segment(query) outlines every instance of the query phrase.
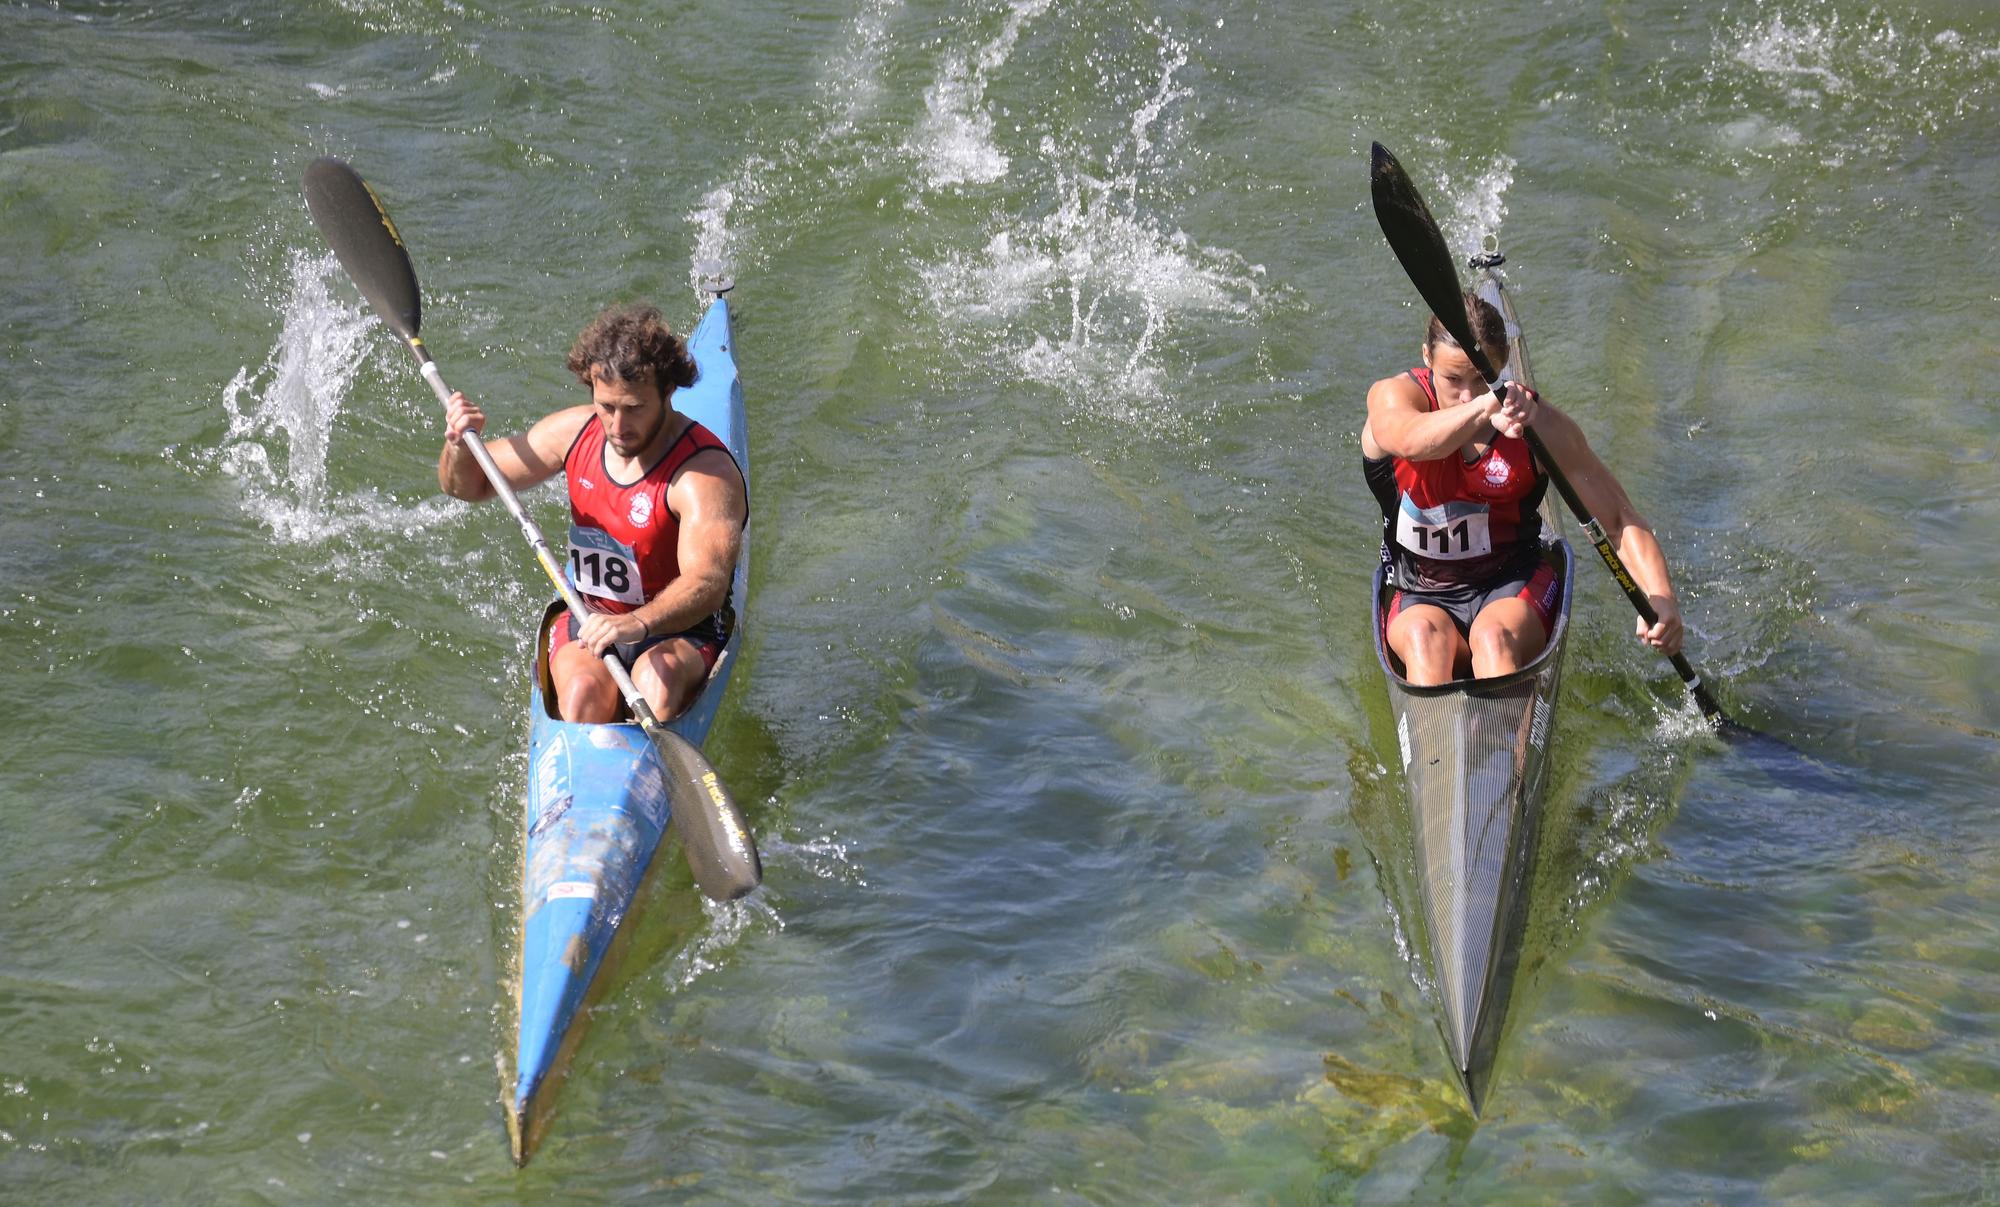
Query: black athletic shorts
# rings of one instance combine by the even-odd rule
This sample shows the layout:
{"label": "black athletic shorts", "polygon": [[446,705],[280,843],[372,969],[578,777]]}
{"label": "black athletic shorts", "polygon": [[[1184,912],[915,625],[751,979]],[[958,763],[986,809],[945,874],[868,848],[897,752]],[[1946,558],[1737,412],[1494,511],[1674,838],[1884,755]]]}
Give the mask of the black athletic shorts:
{"label": "black athletic shorts", "polygon": [[1424,603],[1448,612],[1461,634],[1468,634],[1473,620],[1484,607],[1498,599],[1519,598],[1528,603],[1543,624],[1545,634],[1552,631],[1562,585],[1553,566],[1543,561],[1529,576],[1509,579],[1491,587],[1473,586],[1434,591],[1399,590],[1392,596],[1384,623],[1391,622],[1404,607]]}

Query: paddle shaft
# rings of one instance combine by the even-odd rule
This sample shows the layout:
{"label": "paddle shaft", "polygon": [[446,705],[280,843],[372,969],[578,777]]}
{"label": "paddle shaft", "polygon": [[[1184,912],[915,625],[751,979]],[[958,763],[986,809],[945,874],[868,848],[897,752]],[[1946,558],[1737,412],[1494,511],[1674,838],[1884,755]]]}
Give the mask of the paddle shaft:
{"label": "paddle shaft", "polygon": [[[574,617],[586,614],[587,604],[563,571],[540,528],[527,513],[511,485],[497,467],[476,431],[463,433],[460,441],[468,448],[502,503],[526,536],[538,561]],[[657,735],[663,728],[613,648],[604,652],[603,659],[633,715],[648,735]],[[448,405],[452,394],[434,360],[429,356],[420,337],[410,336],[405,340],[420,364],[420,372],[441,403]]]}
{"label": "paddle shaft", "polygon": [[[1563,470],[1532,426],[1523,428],[1525,440],[1621,589],[1648,627],[1658,624],[1658,615],[1644,591],[1637,584],[1598,521],[1572,485]],[[1704,715],[1711,720],[1722,720],[1722,711],[1685,655],[1676,652],[1668,658]],[[1502,390],[1506,386],[1469,330],[1451,332],[1491,389]]]}
{"label": "paddle shaft", "polygon": [[[1649,627],[1658,623],[1658,616],[1649,599],[1630,574],[1599,522],[1580,498],[1538,434],[1530,426],[1523,431],[1531,450],[1584,530],[1602,560],[1639,615]],[[1695,669],[1682,653],[1677,652],[1669,656],[1670,662],[1705,717],[1711,720],[1722,720],[1722,712]]]}

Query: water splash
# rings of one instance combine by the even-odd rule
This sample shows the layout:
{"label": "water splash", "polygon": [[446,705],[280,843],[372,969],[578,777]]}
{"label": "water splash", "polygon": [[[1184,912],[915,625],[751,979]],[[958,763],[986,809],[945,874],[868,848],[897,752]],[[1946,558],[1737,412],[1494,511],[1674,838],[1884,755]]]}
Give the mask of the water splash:
{"label": "water splash", "polygon": [[721,965],[724,955],[752,930],[783,931],[785,924],[778,911],[767,901],[767,892],[761,888],[747,896],[731,902],[717,903],[704,898],[700,900],[708,922],[702,933],[675,955],[664,974],[667,984],[674,990],[685,989],[701,976]]}
{"label": "water splash", "polygon": [[823,129],[828,140],[850,135],[873,110],[883,91],[879,80],[888,45],[891,19],[902,6],[901,0],[869,0],[856,15],[841,53],[829,62],[827,74],[823,76],[818,87],[828,99],[828,119]]}
{"label": "water splash", "polygon": [[703,287],[706,265],[728,266],[734,262],[737,238],[729,225],[729,213],[736,203],[736,190],[726,184],[711,190],[703,196],[698,206],[686,218],[696,229],[695,245],[690,264],[690,278],[698,299],[705,299],[707,291]]}
{"label": "water splash", "polygon": [[373,34],[390,34],[437,33],[442,19],[453,24],[464,17],[466,10],[460,0],[445,0],[442,4],[418,3],[407,0],[335,0],[335,5]]}
{"label": "water splash", "polygon": [[930,189],[940,190],[963,184],[985,184],[1005,178],[1011,161],[993,139],[995,120],[985,100],[990,74],[1006,64],[1027,23],[1047,10],[1053,0],[1016,0],[1009,7],[1001,32],[972,56],[960,53],[949,56],[936,81],[924,92],[928,118],[910,149],[923,162]]}
{"label": "water splash", "polygon": [[985,244],[976,251],[949,251],[936,262],[915,266],[925,309],[941,315],[947,340],[983,361],[995,343],[1011,347],[1007,370],[1055,385],[1080,409],[1121,423],[1177,429],[1188,422],[1158,405],[1173,400],[1178,379],[1163,352],[1184,321],[1201,315],[1248,317],[1261,299],[1257,282],[1263,271],[1227,250],[1203,246],[1155,210],[1182,164],[1177,157],[1180,107],[1195,94],[1176,80],[1188,63],[1189,47],[1156,24],[1149,30],[1157,40],[1156,76],[1145,99],[1127,116],[1124,135],[1106,152],[1044,133],[1036,143],[1037,176],[1051,183],[1034,195],[1042,213],[999,213],[989,225]]}
{"label": "water splash", "polygon": [[1658,706],[1650,739],[1655,746],[1670,750],[1677,750],[1715,738],[1715,728],[1690,695],[1683,693]]}
{"label": "water splash", "polygon": [[[278,342],[258,372],[242,367],[225,389],[223,401],[231,417],[223,459],[229,471],[251,483],[287,493],[306,514],[323,511],[326,494],[326,465],[329,436],[344,399],[366,356],[366,334],[371,321],[364,311],[336,301],[329,283],[336,262],[330,252],[315,255],[293,250],[287,258],[290,293],[283,305],[283,325]],[[282,468],[275,467],[265,439],[279,436],[285,445]]]}
{"label": "water splash", "polygon": [[[811,133],[799,138],[769,138],[686,215],[694,230],[694,263],[719,262],[732,272],[746,255],[769,257],[810,225],[813,208],[839,196],[862,169],[908,166],[906,208],[922,215],[931,195],[987,183],[1016,190],[998,199],[981,235],[947,248],[911,251],[912,312],[936,316],[942,341],[981,372],[1048,382],[1082,414],[1155,431],[1185,432],[1196,422],[1171,406],[1194,365],[1173,360],[1175,340],[1191,322],[1210,317],[1245,318],[1258,308],[1263,270],[1226,249],[1205,246],[1179,228],[1168,205],[1189,193],[1183,175],[1201,153],[1184,145],[1184,114],[1196,94],[1184,81],[1191,47],[1157,20],[1101,52],[1093,94],[1135,97],[1117,117],[1108,148],[1084,131],[1106,129],[1103,121],[1064,119],[1060,130],[1030,130],[1004,148],[987,89],[1014,60],[1030,22],[1052,8],[1051,0],[1012,0],[999,31],[974,51],[946,51],[927,93],[926,114],[907,130],[860,132],[873,107],[897,5],[879,0],[854,19],[843,55],[829,63],[822,106],[806,117]],[[760,212],[776,198],[805,207],[780,229],[758,230]],[[1117,62],[1135,53],[1146,57],[1130,68]]]}
{"label": "water splash", "polygon": [[[768,889],[761,888],[733,902],[719,903],[700,899],[707,921],[703,931],[677,953],[663,974],[666,983],[676,990],[685,989],[703,975],[721,966],[728,952],[748,934],[782,932],[786,922],[769,898]],[[834,833],[796,844],[777,836],[766,837],[760,845],[766,868],[781,866],[791,873],[801,869],[813,878],[865,887],[859,866],[850,859],[847,845]],[[787,879],[796,883],[797,875],[788,875]]]}
{"label": "water splash", "polygon": [[1826,3],[1804,2],[1757,5],[1744,17],[1727,16],[1717,25],[1711,61],[1705,66],[1692,108],[1682,106],[1683,124],[1712,123],[1723,145],[1760,158],[1839,167],[1858,155],[1899,154],[1912,135],[1931,135],[1959,122],[1987,120],[2000,89],[2000,46],[1978,44],[1957,29],[1929,24],[1922,16],[1870,10],[1857,18]]}
{"label": "water splash", "polygon": [[859,887],[867,887],[860,865],[850,858],[848,844],[840,840],[836,833],[794,844],[779,838],[772,838],[762,850],[767,861],[791,867],[797,866],[813,877],[822,880],[837,881]]}
{"label": "water splash", "polygon": [[[1383,899],[1391,927],[1391,938],[1398,960],[1421,997],[1432,1003],[1440,1002],[1440,991],[1430,972],[1428,959],[1418,951],[1394,893],[1384,893]],[[1379,879],[1387,875],[1378,864],[1377,871]]]}
{"label": "water splash", "polygon": [[1505,197],[1513,182],[1513,175],[1517,162],[1513,157],[1502,154],[1471,180],[1463,183],[1450,176],[1441,176],[1437,190],[1444,212],[1441,221],[1447,241],[1463,266],[1465,259],[1482,250],[1487,236],[1498,238],[1507,212]]}
{"label": "water splash", "polygon": [[279,542],[310,545],[354,531],[411,533],[431,526],[451,506],[437,499],[407,508],[367,490],[336,499],[329,486],[330,440],[353,383],[369,356],[369,334],[376,322],[363,309],[339,301],[330,285],[339,268],[331,252],[288,252],[278,342],[257,371],[242,366],[223,390],[222,401],[230,419],[222,444],[198,458],[201,464],[218,466],[243,484],[245,508],[267,525]]}
{"label": "water splash", "polygon": [[707,192],[685,218],[695,229],[695,248],[690,260],[690,280],[699,301],[707,298],[701,283],[705,265],[718,265],[724,273],[738,273],[738,259],[752,242],[745,230],[763,204],[785,190],[788,182],[810,176],[814,193],[834,194],[853,176],[853,165],[835,151],[853,137],[882,94],[880,79],[893,19],[902,7],[901,0],[869,0],[855,16],[841,50],[829,58],[818,87],[825,99],[812,115],[810,137],[772,140],[773,153],[753,152],[722,182]]}
{"label": "water splash", "polygon": [[1817,89],[1802,83],[1791,92],[1794,99],[1809,100],[1816,95],[1844,90],[1846,82],[1832,66],[1837,53],[1832,27],[1811,20],[1788,23],[1785,14],[1779,13],[1771,17],[1768,24],[1749,31],[1749,36],[1734,46],[1732,58],[1762,74],[1816,81]]}

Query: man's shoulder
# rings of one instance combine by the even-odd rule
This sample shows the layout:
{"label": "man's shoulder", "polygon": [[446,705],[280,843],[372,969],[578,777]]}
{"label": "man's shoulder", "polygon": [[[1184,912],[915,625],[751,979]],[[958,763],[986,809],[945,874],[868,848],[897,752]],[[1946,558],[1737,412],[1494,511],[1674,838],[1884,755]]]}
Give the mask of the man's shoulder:
{"label": "man's shoulder", "polygon": [[713,444],[705,444],[691,451],[675,470],[674,477],[677,482],[690,476],[719,478],[731,488],[740,491],[742,486],[740,473],[733,454],[726,445],[719,441]]}
{"label": "man's shoulder", "polygon": [[733,454],[726,445],[719,441],[693,450],[674,469],[667,489],[669,500],[680,500],[676,507],[692,505],[697,497],[707,500],[709,506],[720,506],[728,510],[745,510],[748,505],[747,485]]}
{"label": "man's shoulder", "polygon": [[580,431],[585,424],[594,414],[594,408],[589,404],[579,404],[561,408],[547,414],[536,426],[566,427],[573,431]]}
{"label": "man's shoulder", "polygon": [[544,416],[530,429],[529,438],[538,453],[559,463],[564,459],[577,438],[594,414],[594,410],[588,403],[560,409]]}

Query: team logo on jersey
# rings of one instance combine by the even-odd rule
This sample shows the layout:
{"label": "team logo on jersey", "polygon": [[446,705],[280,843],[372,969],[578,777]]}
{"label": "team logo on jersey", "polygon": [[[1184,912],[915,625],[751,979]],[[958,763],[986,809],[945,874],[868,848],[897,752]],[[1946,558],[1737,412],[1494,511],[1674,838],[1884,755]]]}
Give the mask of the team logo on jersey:
{"label": "team logo on jersey", "polygon": [[1484,480],[1490,485],[1496,487],[1505,486],[1511,475],[1511,470],[1507,461],[1496,454],[1488,459],[1483,471]]}
{"label": "team logo on jersey", "polygon": [[644,527],[648,525],[653,511],[653,503],[650,494],[641,493],[632,496],[628,516],[630,523],[636,527]]}

